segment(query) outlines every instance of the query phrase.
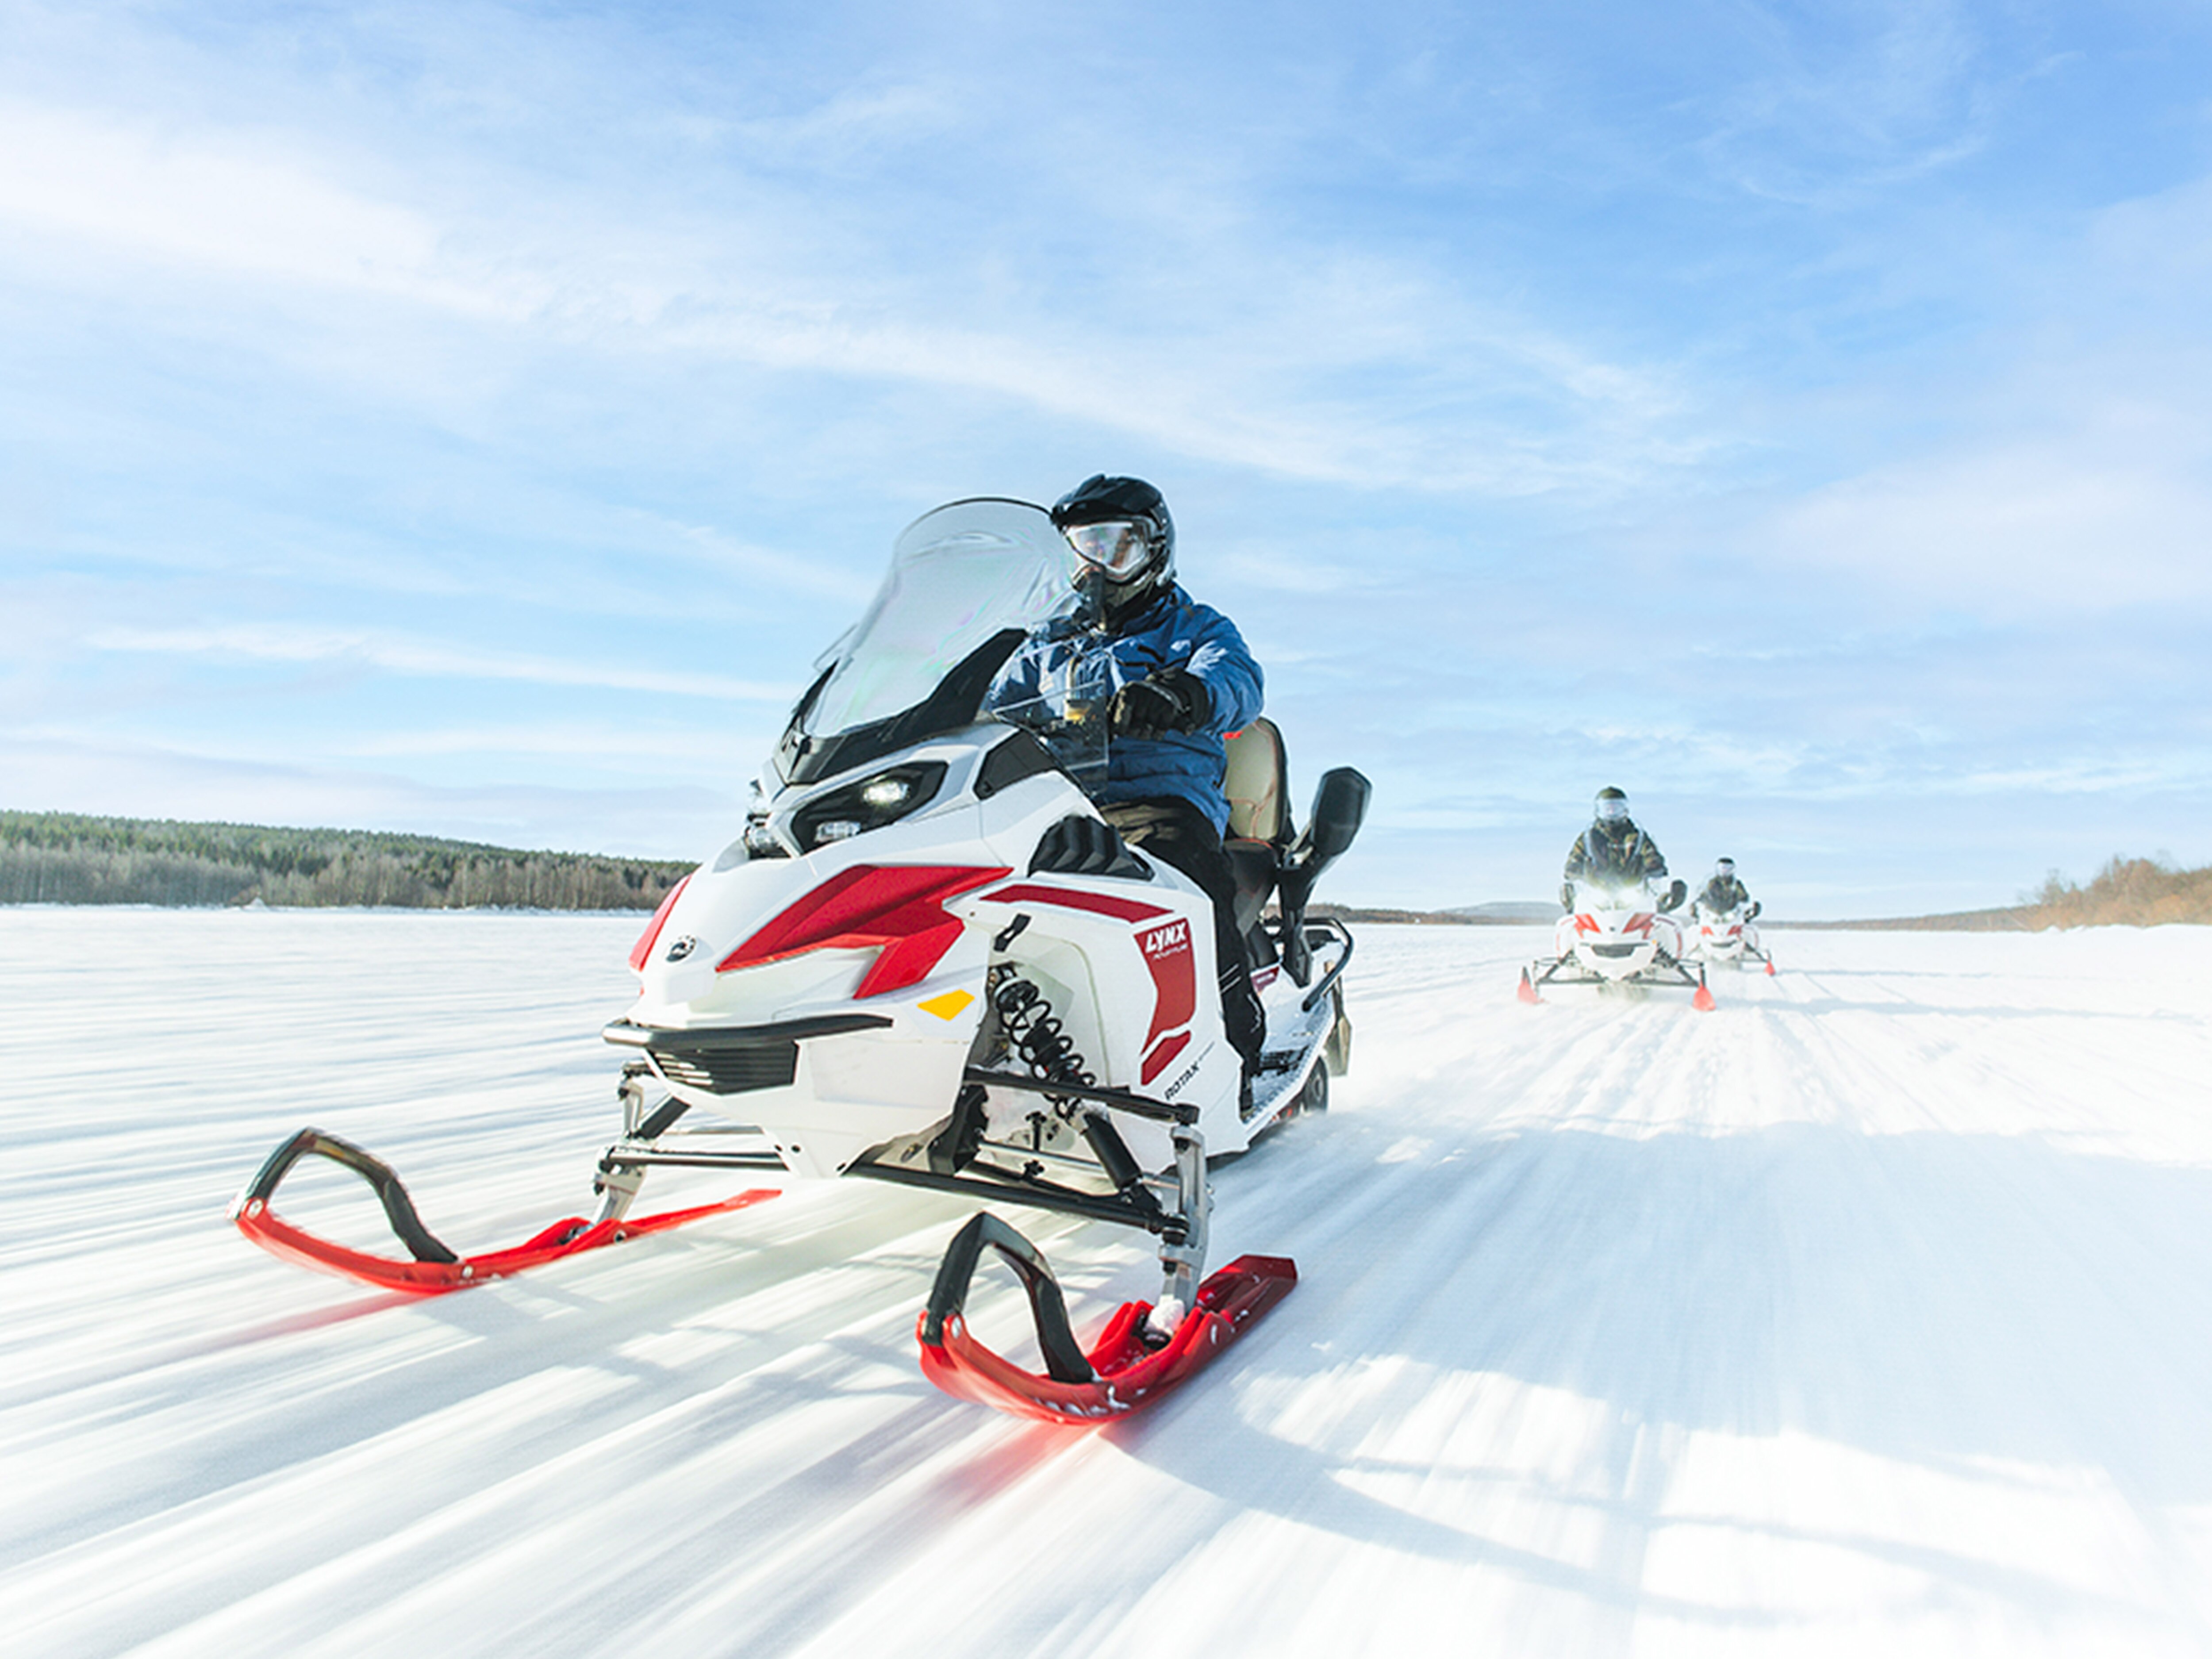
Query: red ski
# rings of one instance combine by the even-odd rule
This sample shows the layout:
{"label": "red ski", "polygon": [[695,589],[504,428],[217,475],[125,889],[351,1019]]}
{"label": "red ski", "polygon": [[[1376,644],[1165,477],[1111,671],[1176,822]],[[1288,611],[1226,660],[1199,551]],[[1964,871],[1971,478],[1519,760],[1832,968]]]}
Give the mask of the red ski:
{"label": "red ski", "polygon": [[[988,1213],[978,1213],[952,1242],[917,1330],[922,1369],[930,1380],[948,1394],[1018,1415],[1065,1425],[1082,1425],[1128,1416],[1199,1371],[1297,1285],[1297,1267],[1289,1259],[1247,1255],[1207,1277],[1167,1342],[1156,1347],[1146,1340],[1146,1320],[1152,1304],[1126,1302],[1109,1319],[1099,1340],[1086,1354],[1077,1344],[1068,1327],[1061,1293],[1041,1254],[1015,1230]],[[1042,1375],[1018,1366],[975,1340],[964,1318],[964,1296],[981,1252],[987,1246],[998,1251],[1018,1273],[1028,1293],[1048,1370]]]}
{"label": "red ski", "polygon": [[[579,1217],[564,1218],[519,1246],[473,1256],[459,1256],[424,1228],[403,1185],[390,1167],[361,1148],[334,1135],[307,1127],[285,1141],[268,1159],[234,1205],[231,1218],[245,1237],[279,1256],[388,1290],[425,1295],[450,1291],[639,1236],[670,1230],[705,1217],[741,1209],[778,1195],[778,1189],[751,1190],[718,1203],[640,1217],[589,1221]],[[281,1218],[270,1206],[275,1188],[300,1158],[311,1154],[325,1157],[361,1175],[376,1192],[395,1234],[411,1253],[412,1261],[383,1256],[326,1240]]]}

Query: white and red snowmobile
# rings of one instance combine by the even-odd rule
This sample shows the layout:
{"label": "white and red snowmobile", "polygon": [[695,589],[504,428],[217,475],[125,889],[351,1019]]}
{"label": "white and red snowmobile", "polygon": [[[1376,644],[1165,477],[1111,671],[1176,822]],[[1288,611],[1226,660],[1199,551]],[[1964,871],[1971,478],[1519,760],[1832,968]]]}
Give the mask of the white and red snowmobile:
{"label": "white and red snowmobile", "polygon": [[1753,921],[1755,907],[1746,904],[1717,912],[1708,911],[1702,905],[1694,907],[1690,926],[1686,931],[1686,957],[1702,963],[1741,970],[1747,962],[1761,963],[1769,976],[1777,973],[1771,957],[1762,947],[1759,933]]}
{"label": "white and red snowmobile", "polygon": [[1583,879],[1572,883],[1573,907],[1555,923],[1554,957],[1537,960],[1522,969],[1516,995],[1527,1003],[1541,1001],[1540,990],[1547,986],[1589,984],[1601,989],[1687,988],[1692,992],[1692,1004],[1703,1012],[1716,1006],[1701,967],[1693,974],[1685,963],[1682,931],[1670,913],[1680,905],[1683,884],[1676,881],[1667,890],[1654,892],[1656,884],[1630,878],[1614,884]]}
{"label": "white and red snowmobile", "polygon": [[[1291,1115],[1326,1109],[1329,1076],[1349,1065],[1342,978],[1353,942],[1341,921],[1306,915],[1316,878],[1351,843],[1366,810],[1368,781],[1349,768],[1326,773],[1302,832],[1285,809],[1280,736],[1261,720],[1231,740],[1229,850],[1268,1036],[1252,1086],[1222,1027],[1211,901],[1182,873],[1120,842],[1076,781],[1101,762],[1105,721],[1068,568],[1072,554],[1040,507],[988,498],[939,507],[901,535],[885,583],[863,620],[828,653],[763,772],[741,836],[670,893],[632,951],[639,1000],[604,1034],[624,1051],[622,1134],[599,1161],[596,1218],[570,1218],[514,1249],[464,1258],[428,1232],[390,1168],[339,1138],[306,1129],[276,1149],[234,1207],[241,1231],[277,1253],[390,1288],[435,1292],[776,1195],[751,1190],[719,1205],[633,1218],[629,1212],[647,1172],[659,1165],[887,1182],[1124,1224],[1157,1237],[1164,1279],[1158,1302],[1125,1304],[1087,1351],[1076,1341],[1048,1265],[997,1214],[980,1212],[952,1239],[917,1328],[924,1371],[948,1392],[1049,1421],[1088,1422],[1133,1411],[1202,1365],[1296,1284],[1290,1261],[1249,1255],[1206,1277],[1210,1197],[1206,1167]],[[276,1217],[270,1203],[284,1173],[307,1154],[332,1158],[368,1178],[410,1261],[349,1250]],[[1046,1370],[1029,1371],[987,1348],[968,1325],[964,1298],[986,1250],[1010,1264],[1027,1291]],[[1038,629],[1078,647],[1041,702],[994,708],[994,680],[1012,653]]]}

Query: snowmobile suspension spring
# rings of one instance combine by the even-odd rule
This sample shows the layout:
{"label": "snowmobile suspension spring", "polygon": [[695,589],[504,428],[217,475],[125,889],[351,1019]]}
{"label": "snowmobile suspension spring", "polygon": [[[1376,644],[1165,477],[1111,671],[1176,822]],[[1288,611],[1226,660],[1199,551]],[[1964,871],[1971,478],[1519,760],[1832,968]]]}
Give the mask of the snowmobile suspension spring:
{"label": "snowmobile suspension spring", "polygon": [[1002,1030],[1036,1078],[1087,1087],[1096,1085],[1097,1079],[1084,1065],[1073,1042],[1040,988],[1026,979],[1010,976],[994,989],[993,999]]}

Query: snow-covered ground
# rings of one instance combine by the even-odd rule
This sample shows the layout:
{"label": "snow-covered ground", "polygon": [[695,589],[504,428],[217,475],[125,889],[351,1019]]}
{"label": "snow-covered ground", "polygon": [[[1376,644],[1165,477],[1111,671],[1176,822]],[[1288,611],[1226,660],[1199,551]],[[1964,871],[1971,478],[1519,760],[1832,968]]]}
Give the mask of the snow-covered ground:
{"label": "snow-covered ground", "polygon": [[[873,1186],[802,1187],[766,1206],[441,1299],[387,1297],[257,1253],[225,1224],[227,1200],[283,1134],[312,1122],[392,1158],[448,1242],[488,1249],[585,1206],[589,1165],[611,1130],[614,1057],[595,1032],[625,1002],[631,917],[0,909],[6,1180],[0,1204],[0,1617],[10,1654],[530,1656],[1479,1654],[2207,1654],[2212,1634],[2212,929],[2015,936],[1774,933],[1782,976],[1722,976],[1713,1015],[1672,1000],[1516,1002],[1515,969],[1545,930],[1365,928],[1351,976],[1356,1056],[1331,1112],[1217,1170],[1216,1262],[1251,1249],[1296,1256],[1301,1287],[1200,1382],[1139,1420],[1088,1433],[1024,1425],[939,1395],[916,1370],[912,1322],[962,1203]],[[1110,1230],[1016,1214],[1063,1269],[1080,1331],[1157,1280],[1142,1244]],[[1013,1346],[1018,1298],[995,1281],[971,1304],[978,1328]],[[284,1208],[356,1201],[344,1178],[303,1169]],[[735,1184],[662,1173],[647,1188],[647,1209]]]}

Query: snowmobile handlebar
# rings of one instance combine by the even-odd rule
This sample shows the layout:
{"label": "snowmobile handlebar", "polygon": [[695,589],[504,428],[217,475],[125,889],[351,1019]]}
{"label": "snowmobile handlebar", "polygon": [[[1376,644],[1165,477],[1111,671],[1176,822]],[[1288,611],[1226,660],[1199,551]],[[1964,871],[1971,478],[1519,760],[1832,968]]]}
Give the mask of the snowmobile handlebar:
{"label": "snowmobile handlebar", "polygon": [[426,1229],[402,1182],[392,1168],[363,1149],[338,1137],[308,1127],[290,1138],[270,1156],[240,1195],[234,1210],[266,1209],[279,1183],[301,1158],[311,1154],[326,1158],[361,1176],[374,1190],[393,1232],[417,1261],[451,1264],[461,1259]]}

